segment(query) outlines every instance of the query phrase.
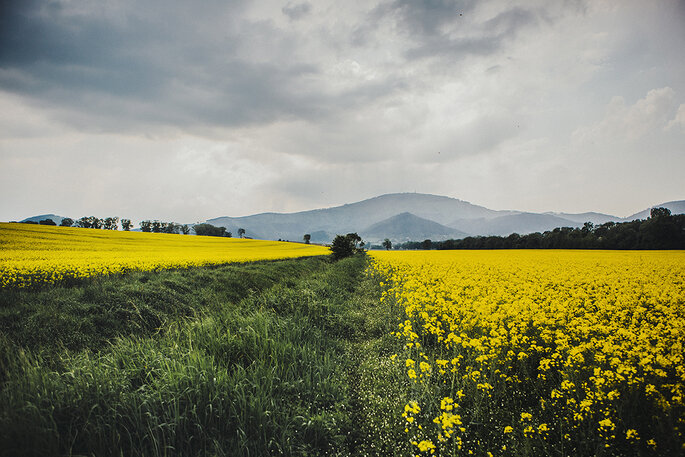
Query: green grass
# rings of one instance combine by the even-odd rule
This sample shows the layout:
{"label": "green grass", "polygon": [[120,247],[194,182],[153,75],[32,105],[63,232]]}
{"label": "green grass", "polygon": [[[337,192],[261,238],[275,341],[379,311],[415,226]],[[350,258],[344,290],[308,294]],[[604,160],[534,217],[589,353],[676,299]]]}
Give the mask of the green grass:
{"label": "green grass", "polygon": [[266,290],[277,284],[291,285],[299,278],[311,274],[328,261],[322,258],[305,259],[268,262],[260,262],[157,272],[133,272],[123,276],[103,277],[85,281],[72,287],[51,287],[36,291],[24,290],[0,290],[0,332],[22,348],[40,351],[46,357],[67,350],[76,351],[85,349],[101,350],[116,337],[153,335],[175,320],[219,312],[226,306],[234,306],[247,296]]}
{"label": "green grass", "polygon": [[94,281],[72,287],[23,292],[4,292],[0,297],[0,455],[197,456],[326,455],[405,455],[407,450],[398,397],[407,386],[388,360],[399,342],[388,334],[397,321],[391,310],[380,308],[378,283],[364,275],[365,257],[358,256],[337,262],[316,258],[153,273],[139,273]]}

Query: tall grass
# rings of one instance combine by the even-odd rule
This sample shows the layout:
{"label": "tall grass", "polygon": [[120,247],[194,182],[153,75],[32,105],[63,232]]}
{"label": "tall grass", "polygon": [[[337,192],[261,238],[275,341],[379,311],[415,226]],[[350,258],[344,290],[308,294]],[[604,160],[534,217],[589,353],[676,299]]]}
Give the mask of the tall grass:
{"label": "tall grass", "polygon": [[[86,331],[89,336],[75,345],[79,350],[56,350],[77,337],[61,338],[57,345],[41,340],[26,344],[29,335],[21,331],[8,332],[0,341],[0,455],[148,455],[318,455],[350,453],[356,443],[350,440],[354,428],[353,393],[349,378],[350,343],[366,333],[355,296],[365,262],[360,257],[334,263],[319,259],[270,263],[254,267],[204,269],[192,272],[136,275],[77,288],[14,295],[23,301],[14,305],[20,320],[49,314],[44,310],[27,312],[31,306],[46,307],[52,313],[67,301],[88,309],[139,296],[134,317],[125,322],[114,339]],[[143,304],[150,314],[161,313],[152,326],[138,316]],[[90,315],[66,306],[66,315],[75,322]],[[242,274],[249,286],[231,285],[231,279]]]}
{"label": "tall grass", "polygon": [[257,294],[278,284],[287,285],[320,269],[327,261],[323,258],[305,259],[239,264],[155,272],[132,272],[125,275],[87,279],[72,287],[64,286],[47,287],[41,290],[0,290],[0,332],[22,348],[43,353],[44,359],[67,350],[76,351],[85,349],[94,350],[104,349],[115,337],[138,336],[151,336],[163,330],[172,322],[214,312],[226,307],[232,307],[251,294]]}

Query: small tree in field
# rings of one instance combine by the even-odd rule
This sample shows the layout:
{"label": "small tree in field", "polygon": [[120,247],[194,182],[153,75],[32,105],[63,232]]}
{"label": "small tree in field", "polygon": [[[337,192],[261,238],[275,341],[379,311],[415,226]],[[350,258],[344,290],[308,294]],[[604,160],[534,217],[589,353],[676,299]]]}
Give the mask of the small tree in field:
{"label": "small tree in field", "polygon": [[121,219],[122,230],[126,231],[130,231],[133,225],[130,219]]}
{"label": "small tree in field", "polygon": [[310,234],[305,234],[303,237],[304,243],[306,244],[310,244],[311,236]]}
{"label": "small tree in field", "polygon": [[390,250],[392,247],[392,243],[390,239],[386,238],[383,242],[382,245],[386,250]]}
{"label": "small tree in field", "polygon": [[337,260],[354,255],[357,252],[363,252],[363,250],[357,247],[361,241],[361,237],[356,233],[349,233],[346,235],[336,235],[330,248],[331,249],[334,260]]}
{"label": "small tree in field", "polygon": [[245,229],[241,228],[239,228],[238,231],[238,235],[240,238],[244,238],[243,237],[246,232]]}
{"label": "small tree in field", "polygon": [[352,256],[355,252],[355,248],[353,242],[348,237],[341,235],[337,235],[334,239],[330,248],[333,256],[334,260],[339,260],[346,257]]}

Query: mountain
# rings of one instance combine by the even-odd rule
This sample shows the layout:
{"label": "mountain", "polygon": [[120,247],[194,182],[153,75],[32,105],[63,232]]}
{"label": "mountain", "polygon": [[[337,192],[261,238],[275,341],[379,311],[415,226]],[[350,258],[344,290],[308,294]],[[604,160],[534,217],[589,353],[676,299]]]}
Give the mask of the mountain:
{"label": "mountain", "polygon": [[545,215],[550,215],[558,217],[581,224],[581,225],[589,221],[595,225],[600,225],[609,222],[624,222],[622,218],[605,214],[593,212],[579,213],[566,213],[546,212]]}
{"label": "mountain", "polygon": [[27,218],[19,222],[34,222],[38,223],[42,220],[49,219],[53,220],[58,226],[64,218],[64,217],[53,214],[45,214],[41,215],[35,216],[28,218]]}
{"label": "mountain", "polygon": [[630,221],[638,219],[645,219],[650,216],[650,212],[652,208],[662,207],[666,208],[670,210],[672,214],[685,214],[685,199],[680,201],[673,201],[660,204],[649,208],[634,214],[624,219]]}
{"label": "mountain", "polygon": [[568,219],[548,214],[526,213],[518,213],[520,214],[507,215],[489,219],[477,218],[479,219],[459,219],[448,225],[451,227],[469,233],[476,235],[490,235],[505,236],[514,233],[522,234],[520,235],[536,232],[542,232],[553,229],[557,227],[573,227],[582,226],[582,223],[572,221]]}
{"label": "mountain", "polygon": [[[366,241],[376,243],[388,238],[394,242],[431,240],[458,239],[466,236],[524,234],[551,230],[557,227],[578,227],[589,221],[596,225],[608,222],[619,222],[649,218],[649,208],[625,218],[595,212],[577,213],[549,212],[545,213],[535,213],[516,211],[498,211],[450,197],[416,193],[395,193],[383,195],[358,202],[335,207],[290,213],[263,213],[240,217],[220,217],[207,220],[212,225],[225,227],[237,237],[240,227],[246,230],[245,236],[260,239],[302,241],[304,234],[310,234],[312,243],[330,243],[337,234],[356,232]],[[685,213],[685,200],[664,203],[656,206],[669,208],[673,214]],[[23,220],[36,222],[49,218],[59,224],[63,217],[52,214],[44,214]]]}
{"label": "mountain", "polygon": [[[465,236],[523,234],[551,230],[557,227],[578,227],[589,221],[596,225],[608,222],[620,222],[649,216],[649,209],[627,218],[594,212],[578,213],[534,213],[515,211],[497,211],[454,198],[429,194],[409,193],[396,193],[383,195],[358,202],[330,208],[290,213],[264,213],[241,217],[223,217],[207,220],[210,224],[223,226],[236,235],[238,228],[244,228],[248,237],[300,241],[306,232],[312,235],[312,242],[323,243],[330,242],[336,234],[358,232],[366,241],[375,242],[388,238],[395,242],[408,239],[419,241],[425,239],[440,240],[448,238],[461,238]],[[685,201],[675,201],[659,205],[668,207],[674,213],[685,213]]]}
{"label": "mountain", "polygon": [[390,239],[394,243],[429,239],[433,240],[458,239],[466,236],[468,234],[427,219],[419,217],[408,212],[404,212],[377,223],[363,230],[359,233],[362,238],[372,243],[379,243],[386,238]]}
{"label": "mountain", "polygon": [[505,211],[495,211],[454,198],[427,194],[406,193],[384,195],[343,206],[292,213],[264,213],[241,217],[221,217],[207,220],[210,224],[225,227],[235,235],[238,228],[244,228],[247,235],[255,238],[280,239],[295,241],[300,241],[305,233],[324,232],[332,235],[353,232],[361,233],[375,224],[402,213],[410,213],[415,216],[444,225],[457,218],[481,218],[488,219],[517,212]]}

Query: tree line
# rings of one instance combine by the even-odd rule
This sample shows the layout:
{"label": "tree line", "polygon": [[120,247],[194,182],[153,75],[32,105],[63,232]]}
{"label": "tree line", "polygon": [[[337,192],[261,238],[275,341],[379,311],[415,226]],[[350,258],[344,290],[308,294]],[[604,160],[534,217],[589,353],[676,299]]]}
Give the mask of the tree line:
{"label": "tree line", "polygon": [[436,249],[443,250],[466,249],[616,249],[629,250],[652,249],[685,249],[685,214],[672,215],[668,208],[653,208],[648,219],[620,223],[609,222],[596,226],[588,221],[581,227],[560,227],[543,233],[537,232],[525,235],[513,234],[506,236],[482,236],[468,237],[458,240],[432,241],[428,239],[423,241],[409,242],[398,245],[397,249]]}
{"label": "tree line", "polygon": [[[190,226],[186,224],[178,224],[174,222],[167,222],[156,220],[145,220],[140,223],[141,232],[181,234],[188,235],[193,230],[196,235],[207,236],[231,237],[234,235],[224,227],[219,227],[205,223],[197,224]],[[129,231],[134,227],[130,219],[120,219],[116,217],[99,218],[92,216],[87,216],[76,220],[69,218],[63,218],[58,226],[111,230],[118,230],[119,222],[123,231]],[[38,222],[32,221],[26,221],[22,223],[56,226],[57,224],[51,219],[45,219]],[[244,228],[238,228],[238,236],[242,238],[246,232]]]}
{"label": "tree line", "polygon": [[[93,216],[85,216],[76,220],[69,218],[63,218],[58,226],[67,227],[89,228],[111,230],[118,230],[120,221],[123,230],[128,231],[133,227],[131,220],[123,218],[121,220],[117,217],[98,218]],[[38,222],[32,221],[26,221],[22,223],[57,226],[54,220],[48,218]]]}

